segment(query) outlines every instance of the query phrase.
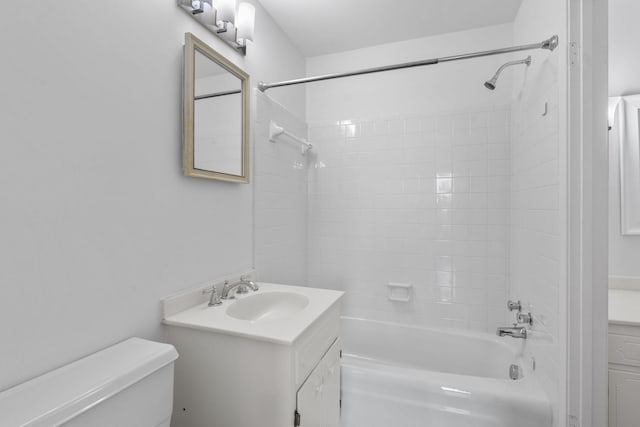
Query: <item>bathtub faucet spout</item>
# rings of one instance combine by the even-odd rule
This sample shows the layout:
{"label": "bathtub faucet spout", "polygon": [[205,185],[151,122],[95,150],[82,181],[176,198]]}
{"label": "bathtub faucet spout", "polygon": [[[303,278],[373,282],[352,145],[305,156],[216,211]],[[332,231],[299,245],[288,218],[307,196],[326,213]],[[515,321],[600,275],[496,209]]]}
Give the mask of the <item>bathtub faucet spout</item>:
{"label": "bathtub faucet spout", "polygon": [[513,338],[517,338],[526,339],[527,337],[527,332],[526,328],[521,326],[517,326],[517,324],[514,324],[513,327],[498,327],[496,334],[501,337],[505,336],[509,336]]}

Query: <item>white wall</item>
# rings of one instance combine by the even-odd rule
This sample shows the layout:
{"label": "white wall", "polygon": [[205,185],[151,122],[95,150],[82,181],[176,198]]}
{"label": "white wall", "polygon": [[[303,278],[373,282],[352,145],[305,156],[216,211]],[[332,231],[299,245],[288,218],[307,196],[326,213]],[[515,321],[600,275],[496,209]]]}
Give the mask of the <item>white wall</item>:
{"label": "white wall", "polygon": [[307,220],[308,166],[313,153],[301,154],[300,145],[286,136],[278,136],[275,142],[269,142],[269,124],[272,120],[293,134],[303,137],[307,136],[307,125],[303,120],[266,95],[256,90],[255,138],[254,136],[256,158],[254,179],[255,187],[255,264],[257,280],[296,285],[307,285]]}
{"label": "white wall", "polygon": [[[554,406],[555,425],[564,425],[565,350],[566,298],[567,287],[565,279],[566,261],[564,257],[566,226],[564,218],[566,202],[562,197],[566,173],[565,153],[567,144],[563,122],[566,118],[566,79],[563,72],[566,50],[566,12],[556,0],[524,0],[514,23],[514,44],[523,44],[543,40],[555,34],[559,34],[561,46],[553,52],[542,50],[531,51],[532,63],[528,69],[520,68],[514,71],[511,137],[511,236],[510,295],[512,299],[521,300],[526,311],[531,311],[534,317],[533,331],[523,345],[524,356],[536,359],[536,371]],[[546,102],[548,112],[543,116]]]}
{"label": "white wall", "polygon": [[[227,274],[243,271],[252,266],[253,185],[240,185],[183,177],[181,170],[181,73],[184,32],[191,31],[252,74],[252,81],[294,78],[304,74],[304,60],[257,3],[256,41],[243,59],[194,22],[172,1],[148,3],[117,0],[106,2],[41,2],[29,8],[11,2],[4,5],[0,20],[0,46],[4,62],[0,93],[0,141],[0,193],[3,197],[0,212],[0,289],[1,359],[0,390],[134,335],[154,339],[161,339],[160,298],[177,290]],[[304,114],[304,89],[292,88],[273,92],[273,97],[290,109]]]}
{"label": "white wall", "polygon": [[637,20],[640,15],[640,3],[636,0],[609,0],[609,96],[616,96],[640,94],[640,55],[637,54],[640,37],[640,27]]}
{"label": "white wall", "polygon": [[[640,57],[637,53],[640,36],[640,27],[636,19],[640,16],[640,2],[632,0],[609,0],[609,96],[640,94]],[[640,276],[640,236],[625,236],[621,235],[620,172],[619,142],[617,136],[617,130],[613,129],[609,136],[609,276]]]}
{"label": "white wall", "polygon": [[[309,285],[347,290],[342,310],[348,315],[418,324],[488,331],[505,322],[508,275],[509,103],[511,92],[511,73],[504,73],[495,92],[482,86],[508,58],[494,57],[317,83],[307,85],[307,119],[316,154],[309,180]],[[512,26],[502,25],[312,58],[307,61],[307,74],[312,75],[503,47],[511,44]],[[414,288],[412,301],[406,304],[387,300],[387,282],[411,283]]]}

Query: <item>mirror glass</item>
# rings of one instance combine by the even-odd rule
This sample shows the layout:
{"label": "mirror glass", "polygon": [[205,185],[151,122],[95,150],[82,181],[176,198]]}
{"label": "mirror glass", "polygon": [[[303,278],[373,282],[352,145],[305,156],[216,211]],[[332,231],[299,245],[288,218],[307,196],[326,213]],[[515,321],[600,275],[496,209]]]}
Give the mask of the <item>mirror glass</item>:
{"label": "mirror glass", "polygon": [[185,46],[185,135],[184,160],[185,174],[189,176],[238,182],[248,182],[248,76],[236,66],[191,34],[187,34]]}
{"label": "mirror glass", "polygon": [[[633,95],[609,100],[615,104],[613,108],[615,119],[610,137],[617,139],[620,151],[620,161],[621,231],[623,235],[640,235],[640,95]],[[617,114],[614,113],[617,105]]]}

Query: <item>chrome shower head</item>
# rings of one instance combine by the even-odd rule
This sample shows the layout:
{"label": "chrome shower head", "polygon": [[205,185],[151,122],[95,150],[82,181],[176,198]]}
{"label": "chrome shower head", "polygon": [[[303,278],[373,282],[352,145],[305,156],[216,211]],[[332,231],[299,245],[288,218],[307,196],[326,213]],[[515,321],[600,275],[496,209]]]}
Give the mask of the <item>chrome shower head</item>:
{"label": "chrome shower head", "polygon": [[530,66],[531,62],[531,56],[528,56],[526,59],[508,62],[501,66],[492,78],[484,83],[485,87],[490,90],[495,90],[497,83],[497,81],[502,71],[506,68],[510,66],[522,64],[527,64],[525,65]]}
{"label": "chrome shower head", "polygon": [[497,75],[490,79],[490,80],[485,82],[484,85],[487,89],[491,90],[495,90],[497,81]]}

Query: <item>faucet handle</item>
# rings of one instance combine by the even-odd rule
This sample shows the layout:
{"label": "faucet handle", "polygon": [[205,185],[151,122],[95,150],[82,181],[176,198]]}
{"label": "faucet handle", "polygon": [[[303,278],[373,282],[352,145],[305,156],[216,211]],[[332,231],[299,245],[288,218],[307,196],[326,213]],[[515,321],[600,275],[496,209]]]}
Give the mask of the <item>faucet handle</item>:
{"label": "faucet handle", "polygon": [[516,301],[509,300],[507,303],[507,307],[509,311],[515,311],[513,310],[521,311],[522,308],[520,300]]}
{"label": "faucet handle", "polygon": [[218,294],[216,289],[214,285],[212,292],[212,293],[208,306],[218,306],[222,304],[222,302],[219,294]]}
{"label": "faucet handle", "polygon": [[531,313],[523,313],[519,312],[517,315],[517,322],[520,324],[526,324],[530,325],[534,322],[533,321]]}
{"label": "faucet handle", "polygon": [[210,289],[205,289],[202,291],[204,295],[205,294],[211,293],[211,296],[209,301],[208,306],[217,306],[222,304],[221,298],[217,292],[216,286],[212,285]]}

